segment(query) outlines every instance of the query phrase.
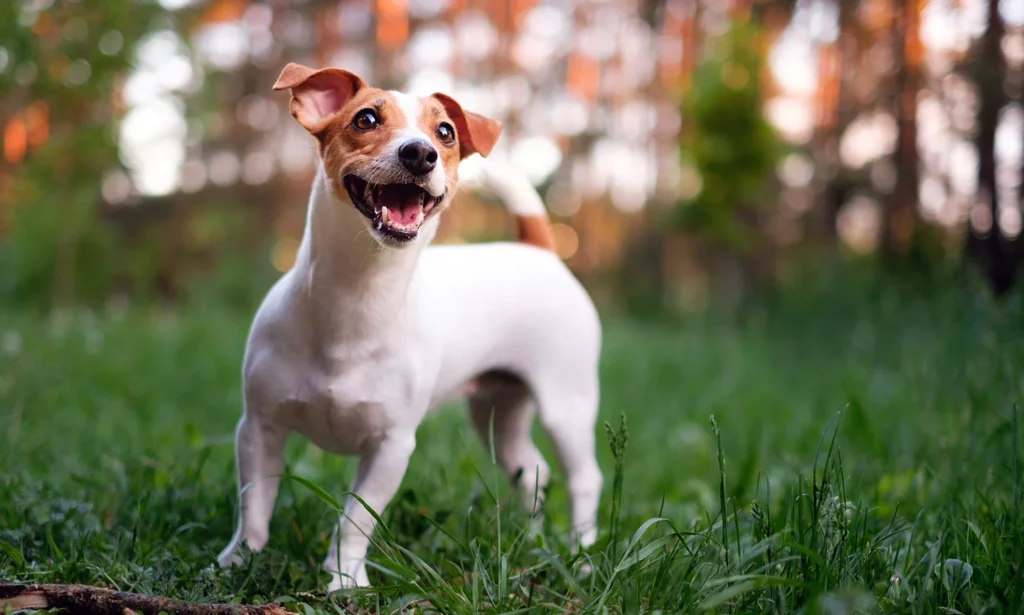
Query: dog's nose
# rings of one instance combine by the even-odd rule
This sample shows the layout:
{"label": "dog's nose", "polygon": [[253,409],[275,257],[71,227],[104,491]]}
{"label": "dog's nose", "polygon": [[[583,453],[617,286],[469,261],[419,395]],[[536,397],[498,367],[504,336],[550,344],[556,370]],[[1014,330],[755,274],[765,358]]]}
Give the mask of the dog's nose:
{"label": "dog's nose", "polygon": [[434,169],[438,158],[438,154],[435,148],[427,142],[420,140],[415,140],[404,143],[398,150],[398,156],[406,168],[415,175],[425,175]]}

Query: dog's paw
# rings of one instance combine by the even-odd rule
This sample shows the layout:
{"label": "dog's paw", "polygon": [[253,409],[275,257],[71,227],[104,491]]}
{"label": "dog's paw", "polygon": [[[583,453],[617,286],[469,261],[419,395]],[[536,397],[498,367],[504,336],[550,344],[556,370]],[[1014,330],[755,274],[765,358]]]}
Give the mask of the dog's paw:
{"label": "dog's paw", "polygon": [[528,536],[531,540],[544,535],[544,518],[539,514],[535,514],[529,523],[528,530]]}
{"label": "dog's paw", "polygon": [[347,570],[347,574],[340,574],[333,571],[329,571],[331,578],[327,587],[327,593],[330,594],[340,591],[360,587],[369,587],[370,585],[365,565],[358,565]]}
{"label": "dog's paw", "polygon": [[244,561],[239,549],[229,547],[220,553],[217,557],[217,562],[221,568],[229,568],[236,565],[241,566]]}

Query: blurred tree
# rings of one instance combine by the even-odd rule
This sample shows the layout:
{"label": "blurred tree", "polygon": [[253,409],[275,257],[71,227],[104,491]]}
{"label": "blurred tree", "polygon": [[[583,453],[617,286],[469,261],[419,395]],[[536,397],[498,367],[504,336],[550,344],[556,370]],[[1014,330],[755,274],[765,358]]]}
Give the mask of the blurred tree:
{"label": "blurred tree", "polygon": [[[0,3],[0,286],[5,296],[46,306],[105,298],[113,288],[172,296],[186,290],[195,274],[216,270],[228,251],[261,252],[269,240],[274,268],[289,267],[299,232],[314,157],[283,112],[283,98],[268,89],[284,61],[344,65],[383,85],[421,88],[434,79],[505,120],[507,155],[520,161],[546,148],[555,171],[536,168],[572,252],[568,262],[585,278],[621,263],[624,228],[637,237],[623,274],[652,305],[687,282],[704,289],[704,281],[741,291],[763,273],[771,275],[804,246],[855,245],[903,256],[935,227],[919,215],[920,181],[945,181],[931,205],[956,192],[945,159],[927,151],[928,129],[918,137],[917,115],[934,103],[964,106],[935,86],[946,73],[941,63],[964,54],[956,43],[924,48],[921,38],[923,0],[631,0],[619,3],[461,2],[204,0],[170,11],[153,0]],[[961,71],[978,86],[979,196],[994,223],[988,235],[970,235],[967,248],[999,290],[1009,287],[1024,251],[1002,233],[995,197],[994,134],[1009,98],[1001,40],[1017,26],[1002,24],[996,0],[986,0],[991,26],[969,55],[973,63]],[[146,189],[130,146],[118,153],[121,118],[146,116],[126,82],[160,80],[161,61],[145,60],[148,42],[162,37],[182,43],[174,61],[189,64],[190,86],[160,93],[180,114],[179,157],[158,170],[181,175],[162,190]],[[771,81],[766,66],[768,39],[817,51],[817,90],[809,79]],[[468,199],[446,222],[453,238],[492,237],[504,230],[504,214]],[[764,115],[768,112],[805,154],[778,166],[781,190],[773,174],[782,149]],[[951,235],[962,232],[952,197],[941,208]],[[965,9],[955,3],[930,6],[952,20]],[[111,176],[122,199],[100,197]],[[159,150],[142,139],[135,148],[159,159]],[[962,125],[952,125],[943,137],[958,142]],[[673,231],[652,223],[668,211]],[[813,110],[815,122],[802,128],[801,112]],[[681,158],[683,181],[670,171]],[[941,260],[946,253],[927,253],[925,259]],[[682,98],[681,115],[670,107]]]}
{"label": "blurred tree", "polygon": [[0,250],[0,286],[4,294],[21,301],[64,306],[77,299],[97,299],[107,296],[118,270],[124,271],[131,260],[115,254],[111,229],[102,222],[99,206],[102,176],[118,164],[116,127],[120,103],[113,94],[129,68],[137,42],[155,27],[168,27],[153,20],[163,12],[155,2],[132,0],[83,0],[79,2],[0,2],[0,50],[4,59],[0,72],[0,126],[4,127],[4,155],[0,165],[0,229],[18,226],[18,233],[9,233]]}
{"label": "blurred tree", "polygon": [[781,145],[762,112],[761,78],[765,54],[759,29],[755,23],[747,19],[738,19],[718,38],[709,42],[708,54],[695,69],[689,90],[685,93],[682,112],[687,124],[681,142],[683,162],[699,177],[700,189],[692,198],[681,202],[674,209],[672,219],[674,226],[694,234],[718,263],[731,262],[726,268],[732,272],[721,283],[746,287],[750,280],[741,279],[754,274],[756,268],[753,262],[765,246],[762,210],[774,206],[774,199],[765,199],[765,191],[773,169],[782,151]]}
{"label": "blurred tree", "polygon": [[870,33],[862,26],[857,16],[858,0],[835,0],[838,34],[834,43],[826,43],[820,51],[819,68],[819,90],[831,87],[835,90],[829,93],[819,92],[818,122],[810,148],[816,166],[813,179],[814,203],[805,219],[805,238],[824,248],[838,247],[837,225],[839,212],[856,191],[871,187],[860,173],[843,165],[840,156],[840,140],[863,108],[855,93],[855,81],[866,73],[865,52],[873,43]]}
{"label": "blurred tree", "polygon": [[882,254],[888,257],[905,256],[920,224],[918,206],[919,164],[917,137],[917,101],[920,93],[923,50],[920,38],[921,13],[924,0],[893,0],[891,8],[891,37],[895,62],[892,90],[892,112],[896,120],[897,130],[896,147],[894,155],[895,184],[884,200],[882,234]]}
{"label": "blurred tree", "polygon": [[978,192],[972,206],[987,207],[990,224],[988,229],[974,229],[967,224],[967,255],[979,264],[996,294],[1003,294],[1012,289],[1022,259],[1021,236],[1009,237],[1004,233],[1000,220],[996,165],[996,133],[1002,111],[1009,101],[1006,89],[1007,64],[1001,47],[1006,30],[999,8],[999,0],[987,0],[988,27],[982,37],[977,41],[976,48],[963,71],[974,81],[979,100],[977,115],[975,142],[978,153]]}

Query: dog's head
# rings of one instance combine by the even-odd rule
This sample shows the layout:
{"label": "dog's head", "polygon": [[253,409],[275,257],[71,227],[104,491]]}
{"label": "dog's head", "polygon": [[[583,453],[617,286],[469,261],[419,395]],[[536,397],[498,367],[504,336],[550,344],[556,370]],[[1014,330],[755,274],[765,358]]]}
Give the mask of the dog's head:
{"label": "dog's head", "polygon": [[290,111],[297,121],[317,139],[319,152],[331,194],[346,206],[353,206],[364,217],[372,235],[383,246],[405,246],[416,238],[425,220],[440,213],[454,194],[458,179],[458,165],[462,159],[475,153],[488,156],[501,131],[500,122],[464,110],[454,99],[439,93],[423,98],[370,87],[354,74],[337,68],[313,69],[292,62],[286,66],[274,86],[274,90],[291,89]]}

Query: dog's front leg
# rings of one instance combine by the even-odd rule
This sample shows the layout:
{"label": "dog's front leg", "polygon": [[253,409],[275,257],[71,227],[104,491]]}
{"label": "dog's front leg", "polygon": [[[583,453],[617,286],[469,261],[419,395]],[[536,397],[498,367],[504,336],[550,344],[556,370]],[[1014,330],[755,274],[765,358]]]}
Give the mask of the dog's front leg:
{"label": "dog's front leg", "polygon": [[367,507],[380,514],[397,492],[415,447],[415,431],[396,433],[389,433],[361,458],[352,490],[363,503],[350,496],[347,501],[343,515],[331,541],[331,546],[323,567],[331,574],[328,592],[356,586],[368,586],[369,582],[365,566],[366,553],[375,527],[375,520]]}
{"label": "dog's front leg", "polygon": [[266,544],[269,534],[269,524],[283,468],[283,451],[287,435],[286,429],[255,416],[243,416],[238,425],[236,433],[236,459],[239,495],[239,510],[237,528],[229,544],[217,557],[218,563],[223,567],[241,563],[240,548],[244,541],[252,551],[258,551]]}

